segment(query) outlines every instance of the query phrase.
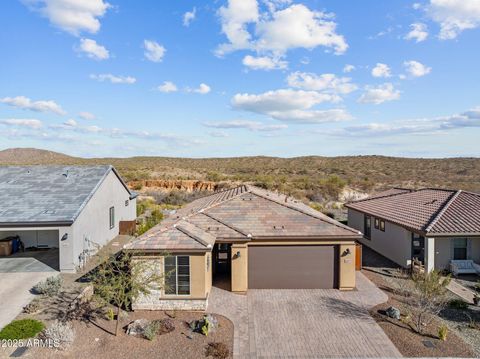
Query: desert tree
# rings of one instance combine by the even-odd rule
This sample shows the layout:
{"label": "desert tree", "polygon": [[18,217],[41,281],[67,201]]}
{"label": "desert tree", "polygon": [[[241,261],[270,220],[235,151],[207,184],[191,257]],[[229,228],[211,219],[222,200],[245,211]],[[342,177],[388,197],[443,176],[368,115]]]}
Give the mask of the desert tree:
{"label": "desert tree", "polygon": [[410,275],[403,271],[398,271],[395,276],[396,278],[396,293],[403,297],[404,307],[404,312],[406,312],[408,320],[406,321],[412,330],[422,335],[425,333],[425,329],[430,325],[435,316],[438,316],[448,303],[447,287],[451,280],[450,276],[443,276],[436,270],[428,273],[422,272],[414,272]]}
{"label": "desert tree", "polygon": [[143,295],[148,295],[153,290],[158,290],[163,287],[164,277],[160,262],[141,254],[130,251],[122,251],[122,252],[112,255],[100,261],[100,265],[90,273],[89,279],[94,289],[94,295],[100,302],[107,305],[112,303],[116,308],[116,322],[115,335],[119,335],[120,325],[121,310],[130,308],[135,299]]}

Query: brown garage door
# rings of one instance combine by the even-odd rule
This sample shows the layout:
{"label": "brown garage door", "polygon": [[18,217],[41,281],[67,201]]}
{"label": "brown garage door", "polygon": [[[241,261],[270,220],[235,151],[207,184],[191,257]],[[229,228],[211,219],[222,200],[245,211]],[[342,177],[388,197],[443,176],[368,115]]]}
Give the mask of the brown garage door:
{"label": "brown garage door", "polygon": [[338,275],[337,246],[332,245],[302,246],[278,246],[248,246],[248,288],[253,289],[303,289],[326,288],[338,288]]}

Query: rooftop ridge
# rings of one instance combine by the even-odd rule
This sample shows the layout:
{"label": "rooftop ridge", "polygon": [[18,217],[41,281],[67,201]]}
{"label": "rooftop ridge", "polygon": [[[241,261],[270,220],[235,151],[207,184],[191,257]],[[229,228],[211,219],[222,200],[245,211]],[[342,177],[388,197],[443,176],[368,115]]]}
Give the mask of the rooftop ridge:
{"label": "rooftop ridge", "polygon": [[216,218],[210,214],[206,213],[203,211],[200,213],[208,217],[233,230],[243,235],[244,236],[248,237],[248,233],[245,233],[245,232],[230,224],[228,224]]}
{"label": "rooftop ridge", "polygon": [[[285,207],[299,212],[303,214],[322,221],[336,226],[343,229],[347,230],[358,235],[359,231],[353,229],[334,220],[322,214],[322,216],[316,216],[292,205],[288,205],[288,202],[278,201],[268,196],[258,193],[260,192],[255,190],[253,186],[249,186],[249,192],[260,197],[281,205]],[[320,213],[322,212],[317,212]]]}
{"label": "rooftop ridge", "polygon": [[392,189],[407,190],[409,191],[407,192],[402,192],[389,194],[381,196],[369,197],[362,199],[354,201],[349,202],[345,205],[356,203],[365,202],[378,199],[394,197],[400,195],[410,194],[411,193],[417,192],[420,190],[410,189],[406,189],[393,187]]}
{"label": "rooftop ridge", "polygon": [[455,192],[443,206],[441,210],[435,215],[427,226],[426,227],[424,232],[429,233],[434,226],[440,219],[445,212],[447,211],[450,206],[462,192],[462,190],[459,190]]}
{"label": "rooftop ridge", "polygon": [[[211,243],[209,243],[203,239],[193,233],[187,228],[184,227],[185,223],[178,223],[173,226],[173,228],[175,228],[186,235],[190,237],[198,242],[202,245],[208,248],[210,246],[211,248]],[[188,225],[193,226],[197,228],[203,232],[204,234],[209,235],[208,232],[204,231],[198,227],[190,223],[185,221]]]}

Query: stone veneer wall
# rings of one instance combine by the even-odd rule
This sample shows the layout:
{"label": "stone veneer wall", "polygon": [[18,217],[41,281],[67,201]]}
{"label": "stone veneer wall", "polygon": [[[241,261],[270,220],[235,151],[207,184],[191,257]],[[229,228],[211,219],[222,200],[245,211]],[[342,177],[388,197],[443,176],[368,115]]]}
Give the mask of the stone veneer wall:
{"label": "stone veneer wall", "polygon": [[187,299],[189,298],[181,299],[174,298],[176,299],[161,298],[161,290],[152,290],[150,294],[147,296],[144,295],[137,299],[132,305],[132,310],[183,310],[206,311],[208,303],[208,299]]}

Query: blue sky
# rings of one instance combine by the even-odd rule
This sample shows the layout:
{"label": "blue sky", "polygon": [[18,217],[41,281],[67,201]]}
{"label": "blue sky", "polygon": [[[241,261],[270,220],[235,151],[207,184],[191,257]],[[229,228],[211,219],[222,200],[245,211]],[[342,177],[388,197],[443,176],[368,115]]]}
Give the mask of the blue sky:
{"label": "blue sky", "polygon": [[480,156],[480,118],[480,49],[480,0],[428,0],[422,1],[388,0],[339,1],[329,0],[298,1],[282,0],[179,1],[59,0],[4,1],[0,6],[0,49],[0,149],[12,147],[35,147],[88,157],[149,155],[195,157],[266,155],[288,157],[306,155],[355,155],[372,154],[415,157]]}

